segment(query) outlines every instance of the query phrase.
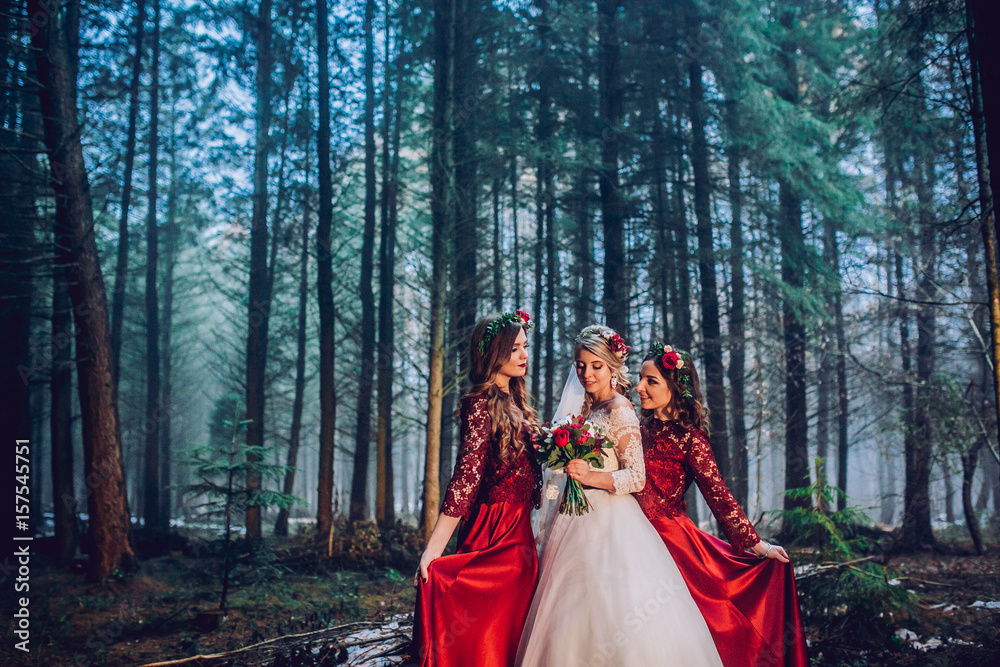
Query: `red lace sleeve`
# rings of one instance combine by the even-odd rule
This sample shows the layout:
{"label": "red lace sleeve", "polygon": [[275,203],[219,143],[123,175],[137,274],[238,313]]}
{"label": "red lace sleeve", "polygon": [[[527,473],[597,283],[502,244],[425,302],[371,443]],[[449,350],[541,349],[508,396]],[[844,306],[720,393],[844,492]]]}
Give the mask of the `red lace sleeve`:
{"label": "red lace sleeve", "polygon": [[491,442],[491,422],[486,409],[487,401],[482,395],[463,398],[460,419],[460,443],[454,472],[447,489],[441,512],[452,517],[464,517],[468,515],[478,495]]}
{"label": "red lace sleeve", "polygon": [[689,445],[685,454],[686,462],[694,474],[696,482],[708,505],[723,529],[735,553],[739,554],[759,541],[759,537],[740,506],[726,486],[719,472],[707,435],[702,430],[691,430],[688,437]]}

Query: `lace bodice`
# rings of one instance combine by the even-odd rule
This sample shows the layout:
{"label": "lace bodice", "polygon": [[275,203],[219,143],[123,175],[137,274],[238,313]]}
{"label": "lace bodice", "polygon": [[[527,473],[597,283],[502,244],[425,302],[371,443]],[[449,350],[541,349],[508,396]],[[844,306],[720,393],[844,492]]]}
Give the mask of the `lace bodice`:
{"label": "lace bodice", "polygon": [[648,478],[645,489],[635,496],[647,517],[675,517],[686,513],[685,492],[694,480],[737,554],[761,540],[739,504],[731,494],[720,474],[706,433],[698,429],[688,428],[675,421],[662,421],[649,416],[641,422],[641,436]]}
{"label": "lace bodice", "polygon": [[586,419],[602,429],[614,442],[615,446],[611,453],[605,450],[603,471],[611,472],[613,478],[614,494],[619,495],[638,492],[644,488],[646,482],[645,467],[639,423],[631,404],[622,404],[610,410],[599,410],[591,413]]}
{"label": "lace bodice", "polygon": [[465,396],[462,401],[460,416],[460,443],[454,473],[445,493],[442,513],[454,517],[467,517],[475,504],[493,504],[501,502],[516,502],[531,503],[537,508],[541,482],[540,468],[532,454],[529,429],[525,427],[520,435],[525,444],[524,450],[506,465],[500,459],[496,443],[492,435],[491,420],[487,410],[487,397],[483,394]]}

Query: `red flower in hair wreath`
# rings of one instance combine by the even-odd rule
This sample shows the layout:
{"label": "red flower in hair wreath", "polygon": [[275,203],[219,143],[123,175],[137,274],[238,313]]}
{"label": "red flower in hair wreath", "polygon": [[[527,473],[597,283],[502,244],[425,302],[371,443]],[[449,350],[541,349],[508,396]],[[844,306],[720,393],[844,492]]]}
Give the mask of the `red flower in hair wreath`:
{"label": "red flower in hair wreath", "polygon": [[616,332],[594,328],[585,330],[579,335],[581,337],[587,334],[593,334],[602,337],[607,343],[612,352],[623,361],[627,360],[631,347],[627,345],[622,337]]}
{"label": "red flower in hair wreath", "polygon": [[681,397],[686,398],[693,398],[693,381],[691,373],[692,366],[690,354],[682,350],[675,350],[671,346],[656,342],[650,349],[650,356],[658,357],[664,369],[678,372],[677,378],[682,386]]}
{"label": "red flower in hair wreath", "polygon": [[684,363],[683,359],[679,353],[674,351],[671,346],[666,346],[661,357],[661,362],[666,369],[671,370],[680,369],[684,367]]}
{"label": "red flower in hair wreath", "polygon": [[508,322],[514,323],[521,326],[525,329],[529,329],[532,325],[530,321],[530,316],[522,310],[519,309],[513,312],[505,313],[495,319],[488,325],[485,333],[478,346],[480,353],[485,353],[485,349],[489,345],[499,332],[502,325]]}

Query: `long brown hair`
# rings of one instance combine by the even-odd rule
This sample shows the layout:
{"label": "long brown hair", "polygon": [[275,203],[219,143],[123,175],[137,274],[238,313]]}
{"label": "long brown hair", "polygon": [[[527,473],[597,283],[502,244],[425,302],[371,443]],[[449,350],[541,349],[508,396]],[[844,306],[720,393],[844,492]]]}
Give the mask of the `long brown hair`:
{"label": "long brown hair", "polygon": [[[585,350],[595,355],[607,364],[612,374],[612,378],[617,381],[616,391],[631,401],[631,382],[628,376],[628,369],[624,360],[613,351],[607,338],[617,334],[612,328],[601,325],[590,325],[582,330],[575,340],[574,349],[574,360],[578,351]],[[592,402],[591,396],[588,392],[585,397],[581,416],[585,418],[589,415]]]}
{"label": "long brown hair", "polygon": [[490,417],[492,433],[501,461],[506,464],[521,454],[525,447],[519,436],[522,426],[534,424],[536,420],[536,412],[532,407],[524,376],[510,378],[507,393],[496,385],[496,378],[499,371],[510,359],[515,340],[524,326],[512,321],[503,322],[496,333],[480,353],[480,342],[484,340],[489,325],[502,316],[497,312],[478,321],[472,332],[470,343],[469,379],[472,385],[469,394],[485,394],[487,398],[487,411]]}
{"label": "long brown hair", "polygon": [[[668,369],[663,363],[663,349],[657,350],[654,346],[643,359],[643,363],[651,360],[671,391],[673,405],[677,413],[677,421],[687,428],[696,428],[709,433],[708,411],[703,402],[697,371],[690,353],[678,350],[672,350],[679,355],[684,364],[683,369]],[[682,382],[681,377],[682,372],[690,379],[690,383]],[[653,410],[642,410],[644,417],[652,414]],[[684,396],[686,391],[690,396]]]}

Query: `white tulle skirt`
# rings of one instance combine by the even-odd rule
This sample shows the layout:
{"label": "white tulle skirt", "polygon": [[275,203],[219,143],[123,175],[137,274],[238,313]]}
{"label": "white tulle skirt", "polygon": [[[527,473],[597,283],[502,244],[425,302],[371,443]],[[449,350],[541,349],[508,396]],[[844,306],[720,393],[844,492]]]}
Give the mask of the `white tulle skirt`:
{"label": "white tulle skirt", "polygon": [[722,665],[707,625],[665,545],[631,494],[618,496],[602,490],[585,489],[591,510],[583,516],[556,515],[545,539],[538,584],[519,644],[517,664],[532,667],[635,667],[668,665],[702,667]]}

